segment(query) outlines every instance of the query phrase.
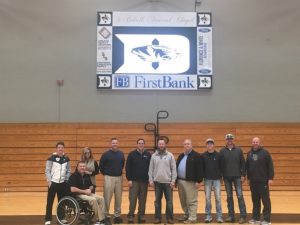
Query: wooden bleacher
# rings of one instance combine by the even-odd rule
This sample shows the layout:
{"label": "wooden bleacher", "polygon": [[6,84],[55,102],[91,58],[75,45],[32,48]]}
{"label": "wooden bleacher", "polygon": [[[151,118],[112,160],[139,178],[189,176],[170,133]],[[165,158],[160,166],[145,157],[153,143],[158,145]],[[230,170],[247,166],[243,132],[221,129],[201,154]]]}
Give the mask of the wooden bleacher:
{"label": "wooden bleacher", "polygon": [[[88,146],[92,148],[94,156],[98,160],[103,152],[110,147],[110,138],[117,137],[120,143],[120,147],[126,155],[130,151],[135,147],[137,138],[142,137],[146,140],[146,147],[153,148],[153,134],[144,130],[144,124],[124,123],[120,124],[108,123],[46,123],[38,124],[34,123],[30,124],[17,123],[11,124],[4,123],[0,125],[0,192],[9,191],[45,191],[47,190],[44,172],[46,159],[55,151],[55,145],[57,141],[64,140],[66,147],[65,151],[71,159],[72,172],[74,169],[77,161],[80,157],[82,148]],[[241,146],[245,154],[249,150],[252,138],[256,136],[260,137],[265,148],[271,152],[274,161],[275,169],[275,181],[270,190],[287,190],[300,191],[300,123],[160,123],[160,134],[169,137],[170,141],[167,147],[174,153],[175,159],[182,150],[182,143],[185,138],[192,138],[194,149],[202,153],[205,149],[205,140],[209,137],[215,138],[216,149],[220,149],[225,144],[224,135],[227,133],[233,133],[236,137],[235,141],[237,145]],[[98,174],[97,179],[99,190],[102,190],[103,176]],[[248,185],[245,185],[245,190],[249,189]],[[124,182],[124,189],[126,189],[126,182]]]}

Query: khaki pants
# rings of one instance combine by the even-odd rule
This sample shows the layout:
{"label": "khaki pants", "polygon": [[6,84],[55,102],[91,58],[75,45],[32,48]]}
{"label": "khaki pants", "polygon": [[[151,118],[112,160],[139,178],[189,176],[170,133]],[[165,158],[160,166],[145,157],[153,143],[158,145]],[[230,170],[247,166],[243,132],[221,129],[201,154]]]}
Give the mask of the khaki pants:
{"label": "khaki pants", "polygon": [[105,219],[105,213],[106,209],[105,205],[104,198],[96,195],[94,194],[88,195],[84,195],[80,194],[79,196],[78,194],[78,198],[88,201],[92,208],[95,214],[95,218],[101,221]]}
{"label": "khaki pants", "polygon": [[198,190],[196,186],[195,187],[195,182],[182,180],[179,179],[178,182],[178,191],[181,205],[184,212],[184,217],[185,217],[192,221],[196,221],[197,219],[198,196]]}
{"label": "khaki pants", "polygon": [[104,213],[108,216],[109,215],[110,205],[113,194],[114,194],[115,203],[114,206],[114,217],[118,217],[121,215],[121,211],[122,191],[122,183],[123,177],[121,176],[116,177],[112,176],[104,175],[104,197],[106,208],[106,213]]}
{"label": "khaki pants", "polygon": [[133,181],[132,183],[132,187],[129,188],[129,210],[128,217],[134,217],[134,213],[136,208],[137,200],[138,200],[138,213],[139,218],[145,215],[145,209],[147,196],[148,184],[147,182],[137,181]]}

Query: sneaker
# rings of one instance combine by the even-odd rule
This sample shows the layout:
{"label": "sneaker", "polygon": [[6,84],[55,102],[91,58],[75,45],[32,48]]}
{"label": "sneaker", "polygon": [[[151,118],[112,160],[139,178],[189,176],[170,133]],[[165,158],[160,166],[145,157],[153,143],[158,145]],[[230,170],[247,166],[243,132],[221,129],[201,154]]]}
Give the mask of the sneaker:
{"label": "sneaker", "polygon": [[45,225],[51,225],[51,221],[47,221],[46,220]]}
{"label": "sneaker", "polygon": [[205,218],[204,222],[207,223],[211,223],[212,221],[212,219],[206,218]]}
{"label": "sneaker", "polygon": [[218,218],[217,221],[217,223],[223,223],[224,222],[222,218]]}
{"label": "sneaker", "polygon": [[69,222],[65,219],[62,219],[60,222],[63,224],[67,224]]}
{"label": "sneaker", "polygon": [[248,224],[258,224],[262,223],[258,220],[252,219],[248,221]]}
{"label": "sneaker", "polygon": [[194,224],[198,222],[195,220],[191,220],[189,219],[182,222],[185,224]]}
{"label": "sneaker", "polygon": [[119,216],[117,218],[116,216],[113,220],[113,221],[115,224],[119,224],[123,222],[122,218]]}
{"label": "sneaker", "polygon": [[246,223],[246,218],[242,217],[239,219],[239,224],[243,224]]}
{"label": "sneaker", "polygon": [[225,219],[225,222],[232,223],[233,223],[235,222],[235,218],[229,217]]}
{"label": "sneaker", "polygon": [[264,225],[270,225],[271,223],[271,222],[264,220],[259,224]]}

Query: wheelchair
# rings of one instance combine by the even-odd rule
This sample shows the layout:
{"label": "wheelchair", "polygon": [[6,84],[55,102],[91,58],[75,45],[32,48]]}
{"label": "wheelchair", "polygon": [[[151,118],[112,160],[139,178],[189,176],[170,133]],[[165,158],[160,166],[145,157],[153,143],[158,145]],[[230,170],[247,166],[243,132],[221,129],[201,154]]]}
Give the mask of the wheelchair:
{"label": "wheelchair", "polygon": [[82,200],[72,196],[67,196],[65,197],[64,197],[58,202],[56,212],[56,216],[58,224],[63,225],[68,225],[77,224],[78,220],[82,220],[81,221],[80,223],[84,222],[85,224],[89,224],[94,216],[94,213],[91,207],[88,202],[89,201]]}

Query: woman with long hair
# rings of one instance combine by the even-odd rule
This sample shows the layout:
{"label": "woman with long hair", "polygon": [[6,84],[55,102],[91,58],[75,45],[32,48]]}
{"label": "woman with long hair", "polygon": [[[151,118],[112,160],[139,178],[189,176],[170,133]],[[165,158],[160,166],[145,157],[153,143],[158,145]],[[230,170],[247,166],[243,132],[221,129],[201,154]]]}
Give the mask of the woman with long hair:
{"label": "woman with long hair", "polygon": [[95,175],[97,175],[99,172],[99,167],[97,162],[94,158],[92,153],[92,149],[88,147],[84,147],[86,148],[83,148],[81,158],[82,161],[86,162],[86,174],[90,175],[92,183],[94,187],[93,191],[91,192],[95,193],[96,186],[96,182]]}

